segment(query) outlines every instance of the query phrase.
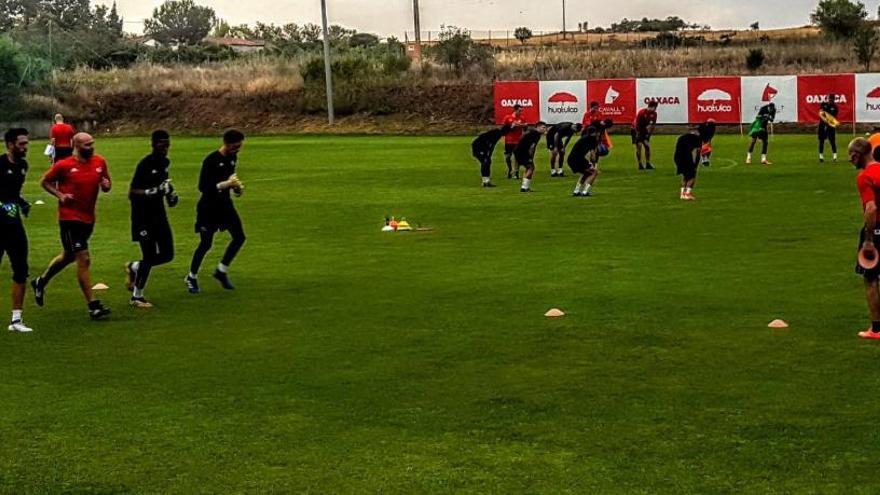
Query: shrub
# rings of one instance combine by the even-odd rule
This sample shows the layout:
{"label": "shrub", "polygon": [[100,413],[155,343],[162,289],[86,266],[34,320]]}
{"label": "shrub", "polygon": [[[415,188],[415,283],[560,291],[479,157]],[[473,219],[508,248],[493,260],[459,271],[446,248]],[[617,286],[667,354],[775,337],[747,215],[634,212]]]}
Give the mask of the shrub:
{"label": "shrub", "polygon": [[755,71],[759,69],[763,66],[766,59],[765,53],[762,48],[753,48],[755,49],[750,49],[746,57],[746,67],[751,71]]}

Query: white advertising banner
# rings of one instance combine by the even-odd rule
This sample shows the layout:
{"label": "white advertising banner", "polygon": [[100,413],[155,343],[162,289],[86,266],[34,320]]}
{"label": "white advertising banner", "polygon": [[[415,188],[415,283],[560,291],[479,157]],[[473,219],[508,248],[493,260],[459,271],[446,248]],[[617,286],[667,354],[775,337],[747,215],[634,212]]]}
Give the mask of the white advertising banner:
{"label": "white advertising banner", "polygon": [[876,123],[880,122],[880,74],[856,74],[856,121],[862,123]]}
{"label": "white advertising banner", "polygon": [[564,122],[581,123],[587,110],[587,83],[583,81],[548,81],[540,83],[540,99],[541,105],[540,112],[541,120],[549,124],[556,124]]}
{"label": "white advertising banner", "polygon": [[645,108],[650,101],[658,101],[658,124],[671,124],[688,122],[689,113],[688,92],[688,78],[654,78],[650,79],[637,79],[637,101],[639,108]]}
{"label": "white advertising banner", "polygon": [[749,124],[754,121],[760,109],[772,101],[775,105],[777,113],[775,122],[784,123],[798,122],[798,85],[796,76],[756,76],[741,78],[742,90],[742,122]]}

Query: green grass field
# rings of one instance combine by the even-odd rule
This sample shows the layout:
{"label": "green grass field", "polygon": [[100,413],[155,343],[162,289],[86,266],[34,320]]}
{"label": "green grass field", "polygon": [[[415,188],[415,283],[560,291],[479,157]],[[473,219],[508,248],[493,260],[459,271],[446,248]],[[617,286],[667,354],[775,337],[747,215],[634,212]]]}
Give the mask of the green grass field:
{"label": "green grass field", "polygon": [[[172,215],[178,257],[172,265],[155,269],[146,294],[157,307],[149,312],[128,309],[121,266],[140,252],[129,240],[127,185],[136,162],[147,150],[146,139],[99,139],[98,152],[108,158],[116,189],[101,199],[92,247],[95,280],[112,286],[102,299],[115,311],[108,322],[90,323],[70,269],[49,286],[46,308],[35,308],[30,292],[24,318],[37,332],[0,335],[0,493],[429,493],[877,493],[876,460],[880,345],[855,338],[868,322],[860,279],[852,271],[860,215],[852,165],[816,164],[813,136],[778,136],[771,151],[774,167],[742,166],[745,143],[737,135],[718,138],[714,166],[700,171],[694,204],[681,203],[670,159],[673,137],[656,138],[657,172],[639,174],[622,136],[591,198],[571,198],[572,178],[549,180],[546,150],[541,150],[533,195],[521,195],[516,182],[504,180],[500,153],[494,170],[499,189],[482,190],[467,138],[266,137],[248,140],[238,168],[248,190],[238,204],[249,240],[230,273],[239,290],[224,293],[209,275],[228,239],[221,235],[202,272],[203,295],[189,296],[181,282],[197,239],[192,229],[199,163],[218,144],[212,139],[176,139],[172,149],[172,175],[183,199]],[[34,210],[28,222],[32,273],[37,274],[60,248],[53,202]],[[386,213],[435,229],[432,233],[380,234]],[[38,176],[45,166],[35,142],[27,195],[38,200]],[[791,322],[790,331],[766,328],[774,317]],[[553,322],[542,316],[552,306],[569,314]],[[3,288],[0,308],[7,316],[8,292]],[[8,281],[9,267],[4,261],[0,276]]]}

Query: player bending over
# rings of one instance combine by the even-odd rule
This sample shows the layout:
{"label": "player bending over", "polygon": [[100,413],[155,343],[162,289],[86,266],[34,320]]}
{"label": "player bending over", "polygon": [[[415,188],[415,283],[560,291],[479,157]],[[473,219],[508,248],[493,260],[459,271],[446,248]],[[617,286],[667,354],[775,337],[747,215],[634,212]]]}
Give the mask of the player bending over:
{"label": "player bending over", "polygon": [[700,136],[702,145],[700,153],[702,166],[710,166],[711,156],[713,150],[712,147],[712,141],[716,133],[716,124],[715,120],[710,118],[704,123],[699,125],[698,131]]}
{"label": "player bending over", "polygon": [[566,122],[555,125],[548,131],[547,135],[548,147],[551,152],[551,177],[565,177],[563,166],[565,162],[565,158],[568,145],[574,135],[581,133],[582,128],[582,124]]}
{"label": "player bending over", "polygon": [[127,263],[125,269],[127,276],[126,288],[132,292],[130,306],[137,308],[149,309],[154,306],[145,299],[144,292],[151,271],[154,267],[169,263],[174,259],[174,242],[165,207],[165,202],[171,207],[175,207],[179,200],[169,178],[170,161],[168,157],[170,146],[170,136],[165,130],[156,130],[151,137],[152,152],[140,161],[137,167],[129,189],[129,197],[131,204],[131,229],[132,241],[139,243],[142,255],[141,260]]}
{"label": "player bending over", "polygon": [[591,125],[582,136],[574,145],[568,158],[567,163],[574,174],[578,174],[579,177],[572,195],[575,197],[587,197],[592,196],[592,187],[598,176],[598,170],[596,166],[598,159],[597,155],[600,144],[600,129]]}
{"label": "player bending over", "polygon": [[700,156],[702,145],[702,140],[699,132],[699,128],[695,126],[690,126],[689,132],[679,137],[676,144],[674,155],[674,161],[676,166],[677,174],[681,176],[681,181],[680,200],[692,201],[696,199],[692,194],[700,161]]}
{"label": "player bending over", "polygon": [[758,140],[762,140],[762,154],[761,163],[765,165],[773,165],[768,161],[769,139],[769,126],[775,120],[776,114],[775,103],[771,102],[761,108],[749,131],[749,136],[752,138],[746,160],[746,164],[752,164],[752,156],[756,144]]}
{"label": "player bending over", "polygon": [[487,188],[492,188],[496,187],[491,181],[491,170],[492,158],[496,145],[501,138],[510,132],[511,126],[505,125],[499,128],[491,130],[479,135],[472,143],[472,154],[479,162],[481,167],[482,187]]}
{"label": "player bending over", "polygon": [[531,187],[531,183],[535,169],[534,158],[538,143],[547,130],[546,124],[539,122],[533,129],[525,133],[523,137],[515,148],[514,153],[518,169],[520,167],[526,168],[521,187],[521,192],[526,193],[532,192]]}
{"label": "player bending over", "polygon": [[[655,99],[649,102],[647,107],[639,110],[633,124],[631,132],[633,145],[635,146],[637,162],[639,170],[653,170],[654,168],[651,162],[651,152],[650,139],[655,130],[657,119],[658,117],[657,112],[658,104]],[[643,151],[644,149],[644,166],[642,161]]]}

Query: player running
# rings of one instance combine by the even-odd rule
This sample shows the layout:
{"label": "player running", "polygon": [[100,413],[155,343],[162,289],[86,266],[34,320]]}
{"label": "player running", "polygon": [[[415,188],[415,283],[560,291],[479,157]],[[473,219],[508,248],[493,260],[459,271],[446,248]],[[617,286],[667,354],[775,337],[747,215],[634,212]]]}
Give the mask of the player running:
{"label": "player running", "polygon": [[820,120],[817,135],[819,143],[819,159],[820,163],[824,163],[825,159],[824,153],[826,140],[829,142],[832,150],[834,163],[838,161],[836,134],[836,130],[838,123],[837,118],[839,114],[839,108],[836,102],[838,97],[833,93],[828,95],[828,100],[820,103]]}
{"label": "player running", "polygon": [[133,176],[129,191],[129,198],[131,205],[131,229],[132,241],[139,243],[142,254],[141,260],[127,263],[125,267],[127,277],[126,288],[133,293],[129,304],[136,308],[148,309],[154,306],[145,299],[144,292],[151,270],[155,267],[171,262],[174,257],[174,247],[173,238],[165,207],[165,202],[171,207],[175,207],[179,200],[169,178],[170,161],[168,157],[170,146],[170,136],[165,130],[156,130],[151,135],[152,152],[140,161]]}
{"label": "player running", "polygon": [[481,166],[482,187],[487,188],[492,188],[496,187],[491,181],[491,170],[492,158],[496,146],[499,140],[512,130],[510,126],[504,125],[502,127],[490,130],[478,136],[472,143],[472,154],[479,162]]}
{"label": "player running", "polygon": [[526,132],[515,148],[514,153],[518,168],[525,167],[526,171],[522,179],[521,192],[526,193],[532,192],[531,187],[531,182],[535,169],[534,158],[538,143],[547,130],[546,124],[539,122],[533,130]]}
{"label": "player running", "polygon": [[12,271],[12,315],[8,331],[26,333],[33,331],[23,323],[22,313],[29,268],[28,263],[28,239],[23,225],[22,216],[28,216],[30,204],[20,194],[29,168],[26,159],[29,143],[27,130],[20,128],[14,128],[7,131],[4,137],[6,153],[0,156],[0,259],[4,253],[8,255]]}
{"label": "player running", "polygon": [[[505,136],[505,145],[504,154],[506,163],[508,170],[507,178],[510,179],[514,177],[513,162],[513,157],[516,147],[522,138],[524,130],[527,126],[526,122],[522,118],[522,106],[518,104],[514,106],[514,112],[507,116],[503,122],[504,126],[510,127],[510,131]],[[515,172],[515,178],[520,179],[518,167]]]}
{"label": "player running", "polygon": [[55,124],[50,128],[50,143],[55,151],[51,158],[54,164],[73,155],[73,150],[72,139],[76,132],[72,126],[64,122],[64,118],[62,114],[58,113],[54,117]]}
{"label": "player running", "polygon": [[89,134],[79,133],[73,137],[74,156],[57,162],[42,178],[41,184],[44,189],[59,200],[59,221],[63,251],[52,260],[45,272],[31,283],[38,306],[44,306],[45,290],[48,284],[56,275],[73,262],[77,263],[77,276],[80,288],[88,304],[89,316],[94,320],[103,319],[111,313],[99,300],[94,298],[90,273],[91,261],[88,242],[93,232],[95,221],[95,208],[99,191],[110,192],[112,185],[106,162],[103,157],[94,153],[95,140]]}
{"label": "player running", "polygon": [[232,129],[225,132],[222,147],[205,158],[201,170],[199,182],[199,189],[202,194],[197,206],[197,215],[195,229],[200,236],[200,242],[192,258],[190,272],[184,280],[190,293],[195,294],[199,293],[198,272],[205,256],[212,247],[214,237],[217,231],[228,231],[231,237],[231,241],[213,275],[227,291],[235,289],[228,277],[228,268],[244,244],[246,239],[240,218],[234,206],[230,192],[240,198],[244,187],[235,172],[239,154],[246,136],[240,131]]}
{"label": "player running", "polygon": [[679,137],[676,144],[674,155],[674,161],[676,165],[677,175],[681,176],[681,181],[680,200],[692,201],[696,198],[692,195],[701,158],[702,139],[697,126],[690,126],[689,132]]}
{"label": "player running", "polygon": [[[639,170],[653,170],[654,168],[651,162],[651,151],[650,140],[656,128],[658,103],[655,99],[649,102],[647,107],[639,110],[633,124],[631,132],[633,145],[635,146],[636,154]],[[643,150],[645,162],[642,162]]]}
{"label": "player running", "polygon": [[[877,223],[878,199],[880,195],[880,165],[872,159],[870,142],[863,138],[858,138],[849,143],[848,152],[850,161],[860,172],[857,178],[857,185],[862,204],[864,220],[864,225],[860,232],[859,248],[860,256],[864,252],[872,252],[874,257],[878,256],[877,247],[880,242],[880,229]],[[876,340],[880,340],[880,290],[878,290],[878,278],[880,278],[880,265],[872,269],[866,269],[857,261],[856,266],[856,273],[863,276],[869,313],[872,321],[871,328],[858,334],[860,338]]]}
{"label": "player running", "polygon": [[752,156],[756,144],[759,139],[762,141],[762,154],[761,163],[764,165],[773,165],[768,159],[769,141],[769,134],[768,129],[771,123],[775,121],[776,115],[775,103],[771,102],[761,108],[749,131],[749,136],[752,138],[746,160],[746,164],[752,164]]}
{"label": "player running", "polygon": [[598,159],[597,155],[600,144],[600,135],[602,131],[595,126],[590,125],[582,136],[574,145],[568,158],[567,163],[574,174],[580,174],[572,195],[573,197],[588,197],[592,196],[592,188],[598,176],[598,170],[596,166]]}
{"label": "player running", "polygon": [[565,177],[563,166],[565,162],[566,151],[569,143],[574,135],[581,133],[582,128],[582,124],[566,122],[552,126],[548,131],[546,135],[548,147],[551,153],[551,177]]}
{"label": "player running", "polygon": [[716,121],[710,118],[704,123],[699,125],[698,130],[702,145],[700,152],[700,160],[703,166],[710,166],[711,156],[713,151],[712,146],[712,141],[716,133]]}

